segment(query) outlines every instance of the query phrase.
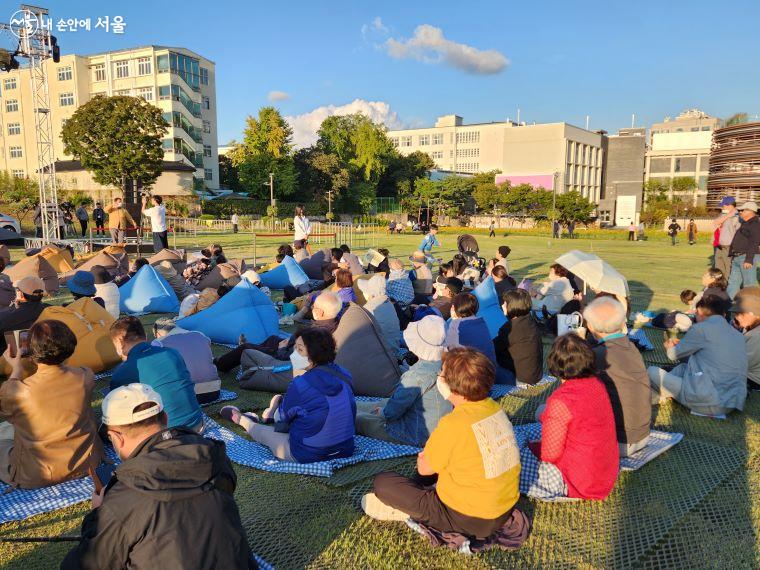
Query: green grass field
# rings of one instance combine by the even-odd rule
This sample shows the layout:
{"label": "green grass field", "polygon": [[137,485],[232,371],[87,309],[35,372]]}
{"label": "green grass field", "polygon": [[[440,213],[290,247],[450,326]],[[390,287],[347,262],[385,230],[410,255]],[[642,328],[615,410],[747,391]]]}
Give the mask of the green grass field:
{"label": "green grass field", "polygon": [[[239,479],[236,496],[252,549],[278,568],[682,568],[758,568],[760,564],[757,533],[760,525],[760,394],[750,396],[745,411],[722,421],[694,417],[672,402],[652,410],[656,428],[686,434],[682,443],[638,471],[621,474],[613,494],[604,502],[546,504],[522,498],[519,505],[533,517],[533,533],[521,550],[513,552],[494,551],[468,557],[442,549],[433,549],[402,523],[376,523],[361,514],[357,499],[370,487],[372,475],[388,467],[409,472],[415,463],[410,459],[366,463],[340,470],[330,480],[264,473],[236,466]],[[629,243],[622,241],[583,240],[549,242],[546,238],[519,235],[496,239],[478,238],[484,255],[504,243],[512,248],[510,263],[516,277],[544,277],[550,264],[559,254],[574,248],[592,251],[609,261],[630,280],[633,309],[677,308],[680,289],[699,287],[699,277],[709,264],[710,249],[706,244],[672,247],[664,241]],[[89,504],[80,505],[0,527],[0,537],[75,535]],[[0,567],[27,569],[56,567],[69,547],[66,543],[0,544]],[[534,410],[549,395],[551,388],[531,388],[503,398],[500,402],[515,424],[529,422]],[[252,258],[251,235],[201,236],[178,241],[176,245],[191,248],[214,241],[221,243],[230,258]],[[244,409],[262,410],[272,394],[239,390],[232,374],[223,375],[223,386],[240,394],[235,404]],[[408,255],[419,244],[419,236],[381,236],[378,241],[396,256]],[[277,240],[260,238],[256,243],[259,259],[272,257]],[[439,257],[449,258],[456,248],[456,234],[443,234]],[[213,417],[222,405],[205,409]],[[148,325],[156,316],[144,318]]]}

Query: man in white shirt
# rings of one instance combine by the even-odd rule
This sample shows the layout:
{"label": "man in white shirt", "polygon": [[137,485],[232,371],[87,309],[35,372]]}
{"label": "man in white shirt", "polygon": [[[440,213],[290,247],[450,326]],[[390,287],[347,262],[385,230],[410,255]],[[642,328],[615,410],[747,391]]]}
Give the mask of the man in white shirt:
{"label": "man in white shirt", "polygon": [[146,209],[147,196],[143,194],[142,201],[142,211],[143,215],[149,217],[151,221],[151,229],[153,238],[154,252],[157,253],[163,249],[168,248],[168,242],[166,220],[166,210],[161,196],[153,195],[151,199],[153,206]]}
{"label": "man in white shirt", "polygon": [[231,221],[233,229],[233,233],[238,233],[238,227],[239,219],[237,211],[236,211],[232,214],[231,219]]}

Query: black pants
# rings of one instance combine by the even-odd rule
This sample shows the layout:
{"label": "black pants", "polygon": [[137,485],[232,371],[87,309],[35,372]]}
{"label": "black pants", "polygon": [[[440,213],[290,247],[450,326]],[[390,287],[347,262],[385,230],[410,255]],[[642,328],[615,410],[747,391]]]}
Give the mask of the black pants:
{"label": "black pants", "polygon": [[634,231],[629,231],[628,234],[628,241],[634,241],[634,235],[635,235]]}
{"label": "black pants", "polygon": [[79,221],[81,228],[81,237],[85,237],[87,230],[88,225],[88,221],[86,220],[79,220]]}
{"label": "black pants", "polygon": [[471,537],[485,539],[501,528],[511,515],[511,509],[496,519],[483,519],[462,514],[446,506],[439,498],[434,488],[427,487],[436,481],[437,477],[422,477],[418,474],[413,478],[408,478],[393,472],[384,472],[377,475],[374,480],[374,493],[382,502],[407,514],[415,520],[442,532],[455,532]]}
{"label": "black pants", "polygon": [[105,230],[104,226],[105,220],[103,219],[95,219],[94,222],[96,227],[95,229],[97,235],[101,235],[99,234],[105,235]]}
{"label": "black pants", "polygon": [[238,233],[238,224],[234,224],[232,225],[233,231],[233,233]]}
{"label": "black pants", "polygon": [[495,237],[495,232],[492,228],[489,233],[489,237]]}
{"label": "black pants", "polygon": [[157,253],[163,249],[168,248],[168,243],[167,232],[166,230],[162,232],[152,232],[154,252]]}

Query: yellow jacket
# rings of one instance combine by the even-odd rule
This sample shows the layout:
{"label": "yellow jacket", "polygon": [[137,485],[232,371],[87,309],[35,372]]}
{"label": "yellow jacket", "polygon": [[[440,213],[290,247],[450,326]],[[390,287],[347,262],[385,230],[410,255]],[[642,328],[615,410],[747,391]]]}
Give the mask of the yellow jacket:
{"label": "yellow jacket", "polygon": [[124,207],[118,208],[112,205],[105,208],[105,210],[108,214],[108,229],[118,229],[125,230],[128,228],[133,228],[137,226],[137,224],[129,213]]}

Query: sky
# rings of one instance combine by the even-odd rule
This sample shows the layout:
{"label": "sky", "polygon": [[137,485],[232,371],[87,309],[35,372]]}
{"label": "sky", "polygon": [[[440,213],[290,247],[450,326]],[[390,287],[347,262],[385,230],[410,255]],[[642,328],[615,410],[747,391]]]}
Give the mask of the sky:
{"label": "sky", "polygon": [[[54,20],[73,18],[123,17],[127,27],[122,35],[97,30],[56,33],[63,53],[85,54],[150,44],[186,47],[215,62],[219,145],[241,137],[246,117],[265,105],[274,105],[290,120],[298,146],[312,143],[321,120],[330,115],[361,111],[391,128],[432,126],[439,115],[459,114],[466,123],[515,120],[519,108],[522,122],[564,122],[588,127],[613,132],[630,125],[634,113],[637,126],[646,126],[694,106],[721,118],[740,112],[760,115],[760,75],[758,71],[760,4],[757,0],[692,1],[552,0],[457,0],[355,1],[167,0],[104,2],[100,0],[39,0],[39,4],[48,7]],[[0,20],[7,22],[17,3],[1,0]]]}

